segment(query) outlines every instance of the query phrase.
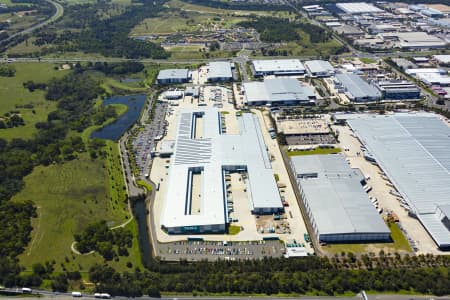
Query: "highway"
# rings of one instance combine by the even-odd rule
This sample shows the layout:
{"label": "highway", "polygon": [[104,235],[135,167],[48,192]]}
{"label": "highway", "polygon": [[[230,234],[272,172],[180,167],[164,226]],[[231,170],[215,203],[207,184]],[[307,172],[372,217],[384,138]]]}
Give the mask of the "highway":
{"label": "highway", "polygon": [[[266,296],[268,297],[258,296],[255,297],[251,296],[242,297],[244,296],[232,297],[228,296],[224,297],[214,296],[195,296],[197,297],[179,295],[165,296],[157,298],[146,296],[134,298],[134,299],[145,300],[157,299],[170,300],[180,299],[185,300],[192,300],[196,299],[209,300],[222,300],[226,299],[241,300],[266,300],[270,299],[289,300],[297,299],[308,300],[330,300],[334,299],[349,300],[363,300],[362,294],[358,294],[352,297],[328,296],[312,296],[290,297],[286,297]],[[42,290],[34,290],[32,295],[26,293],[22,298],[20,290],[21,289],[13,288],[3,290],[14,294],[14,296],[9,297],[2,296],[3,299],[11,299],[26,300],[33,299],[33,296],[43,300],[57,300],[80,299],[95,299],[94,294],[85,294],[80,298],[72,297],[71,293],[58,293]],[[427,296],[385,294],[381,295],[368,295],[368,300],[445,300],[450,300],[450,297],[441,297]],[[115,299],[132,299],[127,297],[112,297]]]}
{"label": "highway", "polygon": [[56,10],[54,14],[48,19],[40,23],[34,25],[22,31],[16,33],[10,36],[6,39],[1,42],[6,42],[18,36],[30,33],[35,30],[45,26],[50,23],[55,21],[62,17],[64,13],[64,9],[62,5],[52,0],[45,0],[54,6]]}

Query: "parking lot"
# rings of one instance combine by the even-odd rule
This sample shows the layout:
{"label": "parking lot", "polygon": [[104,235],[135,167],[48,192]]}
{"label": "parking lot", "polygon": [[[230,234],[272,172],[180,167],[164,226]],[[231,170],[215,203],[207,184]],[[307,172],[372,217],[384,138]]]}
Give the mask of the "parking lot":
{"label": "parking lot", "polygon": [[[133,147],[137,165],[142,176],[149,172],[148,169],[152,161],[151,152],[155,149],[156,143],[164,137],[166,129],[167,123],[165,119],[168,106],[167,102],[157,102],[147,124],[139,131],[133,142]],[[150,114],[152,105],[150,104],[149,109],[146,113]]]}
{"label": "parking lot", "polygon": [[176,260],[185,259],[192,261],[204,259],[213,260],[223,259],[226,260],[253,259],[261,259],[265,257],[280,257],[284,254],[285,248],[283,243],[277,240],[245,241],[235,242],[213,241],[182,241],[163,244],[159,244],[159,251],[158,255],[165,260]]}

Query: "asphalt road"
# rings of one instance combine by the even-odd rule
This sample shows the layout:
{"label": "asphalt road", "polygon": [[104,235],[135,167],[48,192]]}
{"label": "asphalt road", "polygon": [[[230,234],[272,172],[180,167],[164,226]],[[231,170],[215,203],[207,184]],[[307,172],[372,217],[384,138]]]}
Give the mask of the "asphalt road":
{"label": "asphalt road", "polygon": [[[159,299],[167,300],[172,299],[195,300],[193,299],[212,300],[221,300],[225,299],[244,300],[264,300],[271,299],[290,300],[294,299],[311,300],[329,300],[333,299],[354,300],[363,299],[363,297],[359,294],[353,297],[329,297],[321,296],[283,297],[260,297],[262,296],[255,297],[249,296],[245,297],[239,296],[241,297],[215,297],[211,296],[203,297],[198,296],[194,297],[184,296],[169,296],[171,297],[164,296],[160,298],[154,298],[146,296],[135,298],[144,300]],[[368,295],[368,300],[433,300],[431,299],[440,300],[450,300],[450,297],[417,296],[407,295]],[[46,300],[48,299],[57,300],[80,299],[94,299],[94,295],[85,295],[81,298],[73,298],[70,293],[60,293],[56,294],[50,291],[38,290],[33,290],[33,294],[40,299]],[[26,300],[33,299],[32,295],[26,295],[25,297],[17,296],[10,297],[6,296],[0,298],[7,299],[15,299]],[[114,299],[131,299],[126,297],[114,297]],[[6,289],[6,290],[14,293],[17,289]]]}
{"label": "asphalt road", "polygon": [[55,14],[54,14],[48,19],[40,23],[34,25],[22,31],[16,33],[8,37],[7,39],[3,40],[4,41],[8,41],[18,36],[30,33],[35,30],[45,26],[50,23],[55,21],[62,17],[64,13],[64,9],[62,5],[58,3],[51,0],[45,0],[54,6],[56,10]]}

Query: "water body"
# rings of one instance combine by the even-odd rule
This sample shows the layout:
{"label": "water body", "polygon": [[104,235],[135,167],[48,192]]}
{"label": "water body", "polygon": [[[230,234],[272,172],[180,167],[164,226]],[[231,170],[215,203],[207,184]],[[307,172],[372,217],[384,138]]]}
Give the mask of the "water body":
{"label": "water body", "polygon": [[139,94],[137,95],[119,96],[115,96],[104,100],[102,104],[103,106],[113,104],[123,104],[128,106],[127,111],[122,115],[114,122],[103,127],[95,131],[91,134],[90,138],[94,138],[107,139],[111,140],[116,141],[137,121],[140,116],[143,107],[146,101],[146,94]]}

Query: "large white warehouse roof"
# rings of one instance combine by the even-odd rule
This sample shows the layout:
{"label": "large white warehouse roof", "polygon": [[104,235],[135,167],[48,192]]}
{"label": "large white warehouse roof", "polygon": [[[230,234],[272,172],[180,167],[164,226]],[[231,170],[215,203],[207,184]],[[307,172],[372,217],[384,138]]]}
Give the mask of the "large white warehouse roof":
{"label": "large white warehouse roof", "polygon": [[[249,113],[243,114],[238,120],[240,127],[240,135],[221,134],[220,112],[215,108],[200,108],[191,110],[187,109],[180,111],[174,154],[171,159],[170,169],[167,192],[165,199],[165,206],[161,220],[161,225],[167,228],[174,227],[206,226],[226,223],[226,204],[223,171],[233,169],[246,169],[248,174],[247,192],[252,210],[258,212],[283,210],[283,208],[271,165],[257,117]],[[195,169],[202,169],[201,198],[201,208],[199,214],[189,214],[186,209],[188,200],[187,195],[190,188],[189,177],[189,171]],[[199,117],[203,120],[201,137],[193,137]]]}
{"label": "large white warehouse roof", "polygon": [[364,190],[360,182],[364,177],[358,169],[351,169],[345,159],[340,153],[336,155],[308,155],[291,157],[291,164],[294,170],[304,201],[320,240],[325,241],[339,241],[352,240],[356,234],[360,240],[388,240],[390,231],[377,212]]}
{"label": "large white warehouse roof", "polygon": [[367,148],[414,212],[440,248],[450,248],[450,228],[446,228],[439,218],[436,213],[438,206],[445,206],[450,205],[450,127],[440,120],[437,115],[427,113],[407,114],[399,114],[379,116],[359,114],[349,115],[347,122]]}

